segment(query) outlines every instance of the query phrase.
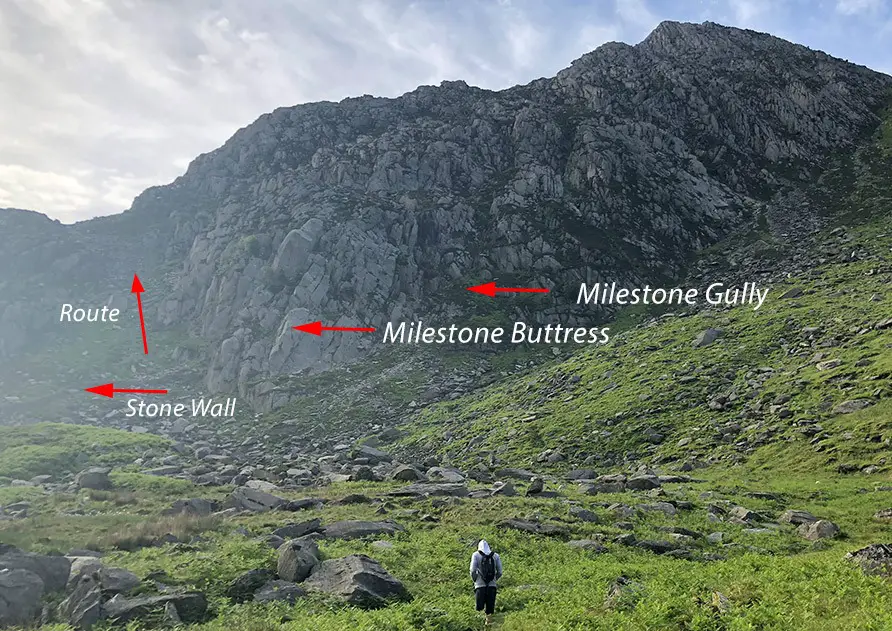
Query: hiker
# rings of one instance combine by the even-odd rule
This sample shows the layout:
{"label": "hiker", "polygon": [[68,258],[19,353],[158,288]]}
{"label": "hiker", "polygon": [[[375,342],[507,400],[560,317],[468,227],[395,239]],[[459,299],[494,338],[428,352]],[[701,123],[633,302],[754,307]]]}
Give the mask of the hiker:
{"label": "hiker", "polygon": [[485,611],[486,625],[491,624],[495,605],[497,586],[497,581],[502,575],[502,565],[499,554],[493,551],[485,540],[481,540],[471,558],[470,569],[470,575],[475,585],[476,611]]}

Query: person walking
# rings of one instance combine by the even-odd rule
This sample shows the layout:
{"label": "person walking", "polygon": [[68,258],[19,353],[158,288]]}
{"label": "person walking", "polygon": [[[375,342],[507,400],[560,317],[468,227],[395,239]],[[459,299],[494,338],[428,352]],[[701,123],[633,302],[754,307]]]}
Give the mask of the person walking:
{"label": "person walking", "polygon": [[502,577],[502,564],[499,554],[493,551],[486,540],[480,540],[477,549],[472,555],[470,565],[470,574],[475,586],[476,611],[485,611],[485,624],[490,626],[494,612],[497,589],[497,581]]}

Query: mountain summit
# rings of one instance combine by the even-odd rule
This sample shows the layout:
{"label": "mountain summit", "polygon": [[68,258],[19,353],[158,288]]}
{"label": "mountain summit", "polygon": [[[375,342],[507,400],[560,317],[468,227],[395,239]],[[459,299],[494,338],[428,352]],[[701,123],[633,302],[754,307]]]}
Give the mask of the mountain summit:
{"label": "mountain summit", "polygon": [[[125,214],[69,226],[50,225],[37,244],[27,226],[3,231],[10,252],[28,254],[28,267],[13,275],[4,274],[0,306],[0,353],[8,363],[41,341],[51,322],[22,307],[23,300],[34,299],[51,311],[77,287],[101,292],[137,271],[143,279],[164,279],[164,296],[154,295],[152,326],[186,330],[206,344],[206,385],[211,392],[235,391],[257,397],[279,376],[325,368],[360,357],[373,343],[367,338],[295,336],[291,327],[324,318],[339,326],[376,326],[416,316],[465,318],[487,313],[463,288],[480,282],[523,283],[552,288],[550,295],[516,307],[519,316],[541,321],[559,314],[569,322],[593,317],[572,303],[580,282],[652,283],[679,279],[690,256],[762,216],[769,216],[777,193],[815,178],[832,154],[853,148],[878,125],[877,113],[886,102],[892,78],[769,35],[716,25],[664,22],[638,45],[607,44],[585,55],[555,76],[501,91],[482,90],[457,80],[420,88],[394,99],[365,97],[279,108],[238,132],[218,150],[198,157],[174,183],[144,191]],[[45,283],[42,296],[33,296],[34,281]]]}

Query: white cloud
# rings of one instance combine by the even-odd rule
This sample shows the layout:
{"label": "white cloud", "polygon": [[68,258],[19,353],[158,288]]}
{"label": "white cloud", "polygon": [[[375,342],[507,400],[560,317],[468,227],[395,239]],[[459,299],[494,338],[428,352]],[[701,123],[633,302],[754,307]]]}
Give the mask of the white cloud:
{"label": "white cloud", "polygon": [[885,8],[885,0],[837,0],[836,9],[839,13],[846,15],[852,15],[868,13],[877,13]]}

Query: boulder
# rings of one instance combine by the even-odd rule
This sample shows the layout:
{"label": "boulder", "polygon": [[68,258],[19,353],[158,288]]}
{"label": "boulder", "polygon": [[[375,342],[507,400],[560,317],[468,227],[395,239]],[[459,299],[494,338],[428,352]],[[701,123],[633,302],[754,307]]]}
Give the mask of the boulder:
{"label": "boulder", "polygon": [[391,472],[389,476],[391,479],[399,481],[412,482],[423,480],[425,476],[420,471],[413,467],[408,465],[400,465]]}
{"label": "boulder", "polygon": [[227,501],[227,505],[236,508],[253,512],[265,512],[280,508],[289,502],[285,499],[260,490],[257,490],[246,487],[238,487],[230,495]]}
{"label": "boulder", "polygon": [[44,584],[40,576],[28,570],[22,569],[0,569],[0,627],[27,625],[37,617],[41,610],[41,601],[44,591]]}
{"label": "boulder", "polygon": [[283,601],[293,605],[298,599],[306,596],[307,592],[297,585],[288,581],[280,580],[271,580],[258,589],[254,595],[254,601],[259,602],[274,602]]}
{"label": "boulder", "polygon": [[103,616],[119,624],[135,620],[164,615],[166,610],[173,609],[178,619],[187,624],[201,622],[207,615],[207,600],[204,594],[200,592],[186,592],[182,593],[128,598],[117,594],[103,605]]}
{"label": "boulder", "polygon": [[567,480],[592,480],[596,478],[597,474],[594,470],[590,469],[576,469],[568,472],[566,476]]}
{"label": "boulder", "polygon": [[256,592],[269,582],[275,578],[275,573],[268,569],[254,569],[246,572],[238,577],[230,583],[226,590],[226,596],[237,603],[247,602],[253,599]]}
{"label": "boulder", "polygon": [[47,556],[18,550],[14,550],[0,556],[0,570],[6,569],[11,570],[26,570],[40,577],[43,583],[44,589],[47,593],[59,591],[63,591],[67,585],[71,568],[71,562],[64,556]]}
{"label": "boulder", "polygon": [[304,585],[308,589],[314,590],[338,597],[351,605],[364,608],[376,608],[384,606],[391,601],[407,601],[412,598],[402,583],[393,577],[376,561],[365,555],[351,555],[344,558],[324,561],[316,567]]}
{"label": "boulder", "polygon": [[127,594],[142,583],[138,576],[131,571],[121,568],[104,566],[99,559],[92,557],[69,557],[71,564],[71,570],[67,586],[69,592],[76,587],[83,577],[95,574],[103,592],[107,594],[120,593]]}
{"label": "boulder", "polygon": [[847,414],[852,413],[873,405],[873,401],[869,399],[854,399],[852,400],[848,400],[841,403],[834,407],[832,411],[835,414]]}
{"label": "boulder", "polygon": [[878,521],[892,521],[892,508],[887,509],[883,509],[878,511],[874,514],[873,518]]}
{"label": "boulder", "polygon": [[317,518],[305,522],[288,524],[273,531],[273,535],[286,539],[296,539],[317,531],[321,525],[321,520]]}
{"label": "boulder", "polygon": [[691,345],[696,348],[708,346],[717,340],[723,333],[721,330],[713,328],[707,328],[695,337]]}
{"label": "boulder", "polygon": [[279,547],[278,552],[277,572],[281,579],[291,582],[302,582],[319,562],[319,552],[318,545],[312,539],[296,539],[287,542]]}
{"label": "boulder", "polygon": [[103,597],[101,581],[98,571],[79,575],[73,587],[72,592],[59,608],[60,615],[74,628],[80,630],[90,629],[102,618],[102,601]]}
{"label": "boulder", "polygon": [[184,515],[201,517],[210,515],[218,510],[217,503],[210,500],[199,498],[180,500],[175,501],[170,508],[167,509],[162,513],[169,516],[178,515]]}
{"label": "boulder", "polygon": [[758,513],[741,506],[734,506],[729,512],[730,517],[739,522],[748,523],[758,521],[764,521],[764,518]]}
{"label": "boulder", "polygon": [[639,475],[627,479],[626,484],[626,488],[629,490],[649,490],[661,487],[660,481],[657,476],[651,475]]}
{"label": "boulder", "polygon": [[797,532],[802,536],[809,540],[814,541],[825,539],[831,539],[837,537],[840,533],[839,527],[831,521],[818,519],[817,521],[803,523],[798,527]]}
{"label": "boulder", "polygon": [[863,548],[847,553],[845,558],[859,565],[866,574],[888,577],[892,576],[892,544],[882,544],[878,543],[869,545]]}
{"label": "boulder", "polygon": [[322,536],[326,539],[356,539],[370,536],[393,535],[406,529],[397,523],[387,521],[383,522],[377,522],[353,520],[335,522],[326,526],[322,530]]}
{"label": "boulder", "polygon": [[544,481],[542,477],[536,476],[530,480],[530,484],[526,491],[526,496],[531,496],[539,494],[544,490]]}
{"label": "boulder", "polygon": [[362,445],[354,450],[353,455],[354,458],[364,458],[373,464],[388,462],[392,462],[392,456],[384,451],[375,448],[368,445]]}
{"label": "boulder", "polygon": [[510,497],[514,497],[517,493],[513,483],[509,480],[507,481],[498,481],[494,483],[490,494],[494,496],[499,495]]}
{"label": "boulder", "polygon": [[80,489],[105,490],[109,490],[113,487],[109,477],[111,469],[103,467],[92,467],[78,473],[75,479],[75,486]]}
{"label": "boulder", "polygon": [[569,513],[570,517],[584,522],[598,524],[600,520],[597,514],[587,509],[577,506],[570,506]]}
{"label": "boulder", "polygon": [[303,498],[295,500],[291,500],[280,506],[280,510],[291,512],[297,512],[303,510],[307,510],[316,508],[324,504],[327,500],[320,498]]}
{"label": "boulder", "polygon": [[269,494],[279,490],[279,486],[274,483],[265,480],[251,479],[246,482],[243,488],[258,491]]}
{"label": "boulder", "polygon": [[441,467],[432,467],[426,471],[426,476],[431,480],[433,480],[457,484],[465,482],[466,477],[459,470]]}

